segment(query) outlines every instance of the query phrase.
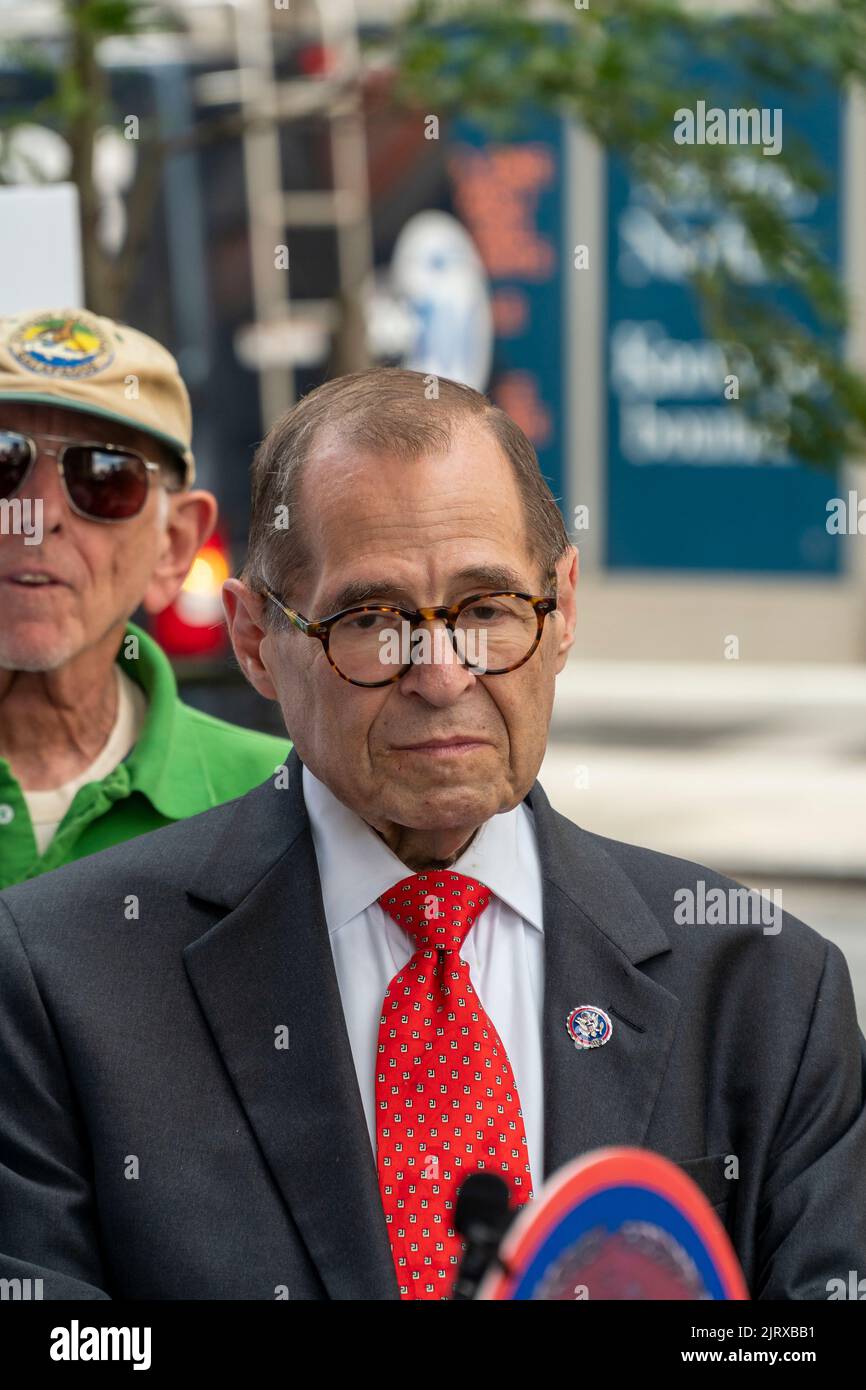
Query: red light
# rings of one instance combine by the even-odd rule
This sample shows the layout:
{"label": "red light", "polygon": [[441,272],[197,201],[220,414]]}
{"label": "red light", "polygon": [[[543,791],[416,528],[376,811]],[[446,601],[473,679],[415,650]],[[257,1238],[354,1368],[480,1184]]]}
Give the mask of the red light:
{"label": "red light", "polygon": [[298,65],[301,71],[307,76],[323,75],[333,67],[333,56],[331,52],[326,46],[319,44],[312,44],[301,49],[298,54]]}
{"label": "red light", "polygon": [[218,652],[227,646],[227,638],[221,600],[222,583],[230,574],[229,551],[224,539],[215,533],[197,553],[180,593],[169,606],[153,618],[151,628],[154,636],[169,656],[184,657]]}

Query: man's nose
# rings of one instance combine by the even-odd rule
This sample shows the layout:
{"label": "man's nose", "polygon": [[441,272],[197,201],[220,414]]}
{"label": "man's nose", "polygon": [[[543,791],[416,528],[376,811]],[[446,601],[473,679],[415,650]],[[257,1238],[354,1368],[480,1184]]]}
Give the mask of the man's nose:
{"label": "man's nose", "polygon": [[419,694],[430,704],[443,707],[452,703],[470,687],[476,678],[470,670],[461,664],[454,646],[453,637],[442,620],[434,620],[417,625],[415,632],[425,634],[414,638],[412,648],[421,659],[414,661],[397,685],[404,695]]}
{"label": "man's nose", "polygon": [[27,498],[32,500],[41,499],[42,505],[42,522],[43,534],[54,530],[68,519],[69,507],[64,491],[60,473],[55,456],[39,449],[35,465],[25,483],[16,495],[23,500]]}

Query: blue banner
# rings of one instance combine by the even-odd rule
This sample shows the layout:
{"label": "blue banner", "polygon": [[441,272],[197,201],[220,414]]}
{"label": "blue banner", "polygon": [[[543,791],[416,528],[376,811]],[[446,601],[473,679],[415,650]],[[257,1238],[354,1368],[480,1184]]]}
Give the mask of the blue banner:
{"label": "blue banner", "polygon": [[560,119],[533,112],[525,116],[518,129],[498,140],[472,121],[456,120],[449,131],[448,165],[455,213],[470,231],[484,264],[490,285],[494,332],[494,347],[489,395],[521,426],[536,448],[541,469],[558,501],[563,505],[563,458],[565,427],[563,417],[564,330],[563,241],[563,127]]}
{"label": "blue banner", "polygon": [[[731,102],[732,109],[767,102],[754,122],[727,132],[728,106],[719,93],[734,85],[716,73],[705,81],[713,96],[679,119],[677,140],[672,112],[672,149],[682,142],[682,185],[676,201],[661,209],[649,189],[616,158],[609,161],[607,194],[609,215],[607,377],[608,383],[607,566],[612,569],[700,570],[833,575],[839,572],[841,547],[826,531],[826,502],[837,486],[833,471],[804,466],[781,451],[742,409],[749,382],[726,383],[727,367],[721,345],[704,336],[697,302],[684,277],[697,256],[707,268],[720,263],[751,290],[801,322],[808,321],[792,290],[769,283],[741,224],[712,203],[712,191],[689,171],[688,142],[721,143],[724,134],[765,144],[763,156],[720,148],[719,160],[737,160],[738,175],[777,200],[788,219],[815,238],[831,265],[838,268],[840,252],[841,101],[835,92],[803,83],[796,98],[789,93]],[[825,190],[817,194],[794,184],[773,151],[781,140],[807,146],[827,176]],[[671,234],[668,216],[673,210],[680,234]],[[692,68],[688,82],[701,86]]]}

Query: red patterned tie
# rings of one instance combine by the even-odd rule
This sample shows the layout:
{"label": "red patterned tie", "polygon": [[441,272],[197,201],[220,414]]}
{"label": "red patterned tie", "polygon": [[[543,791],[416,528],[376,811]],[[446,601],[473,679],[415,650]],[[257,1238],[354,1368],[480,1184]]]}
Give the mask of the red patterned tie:
{"label": "red patterned tie", "polygon": [[532,1198],[531,1177],[520,1101],[507,1053],[470,982],[468,966],[458,952],[473,923],[490,903],[490,890],[473,878],[451,871],[430,870],[408,876],[378,898],[379,905],[413,938],[417,951],[386,988],[380,1024],[376,1072],[377,1158],[380,1189],[402,1299],[439,1299],[451,1296],[463,1247],[453,1225],[455,1195],[464,1178],[478,1169],[495,1172],[508,1182],[514,1203],[521,1204]]}

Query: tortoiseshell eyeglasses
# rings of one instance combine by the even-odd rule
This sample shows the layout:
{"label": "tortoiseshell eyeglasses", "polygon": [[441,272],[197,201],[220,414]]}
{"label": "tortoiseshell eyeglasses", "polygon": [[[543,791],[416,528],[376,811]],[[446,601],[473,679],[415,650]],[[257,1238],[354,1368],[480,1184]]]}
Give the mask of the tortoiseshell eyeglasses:
{"label": "tortoiseshell eyeglasses", "polygon": [[[309,620],[283,602],[269,587],[263,586],[264,593],[302,633],[321,641],[330,664],[337,674],[351,684],[376,688],[398,681],[416,663],[456,661],[478,674],[497,675],[516,670],[531,658],[540,642],[546,616],[557,608],[556,594],[541,596],[505,590],[472,595],[450,606],[429,606],[415,610],[389,605],[366,605],[347,608],[315,622]],[[419,624],[442,621],[446,629],[422,629]]]}

